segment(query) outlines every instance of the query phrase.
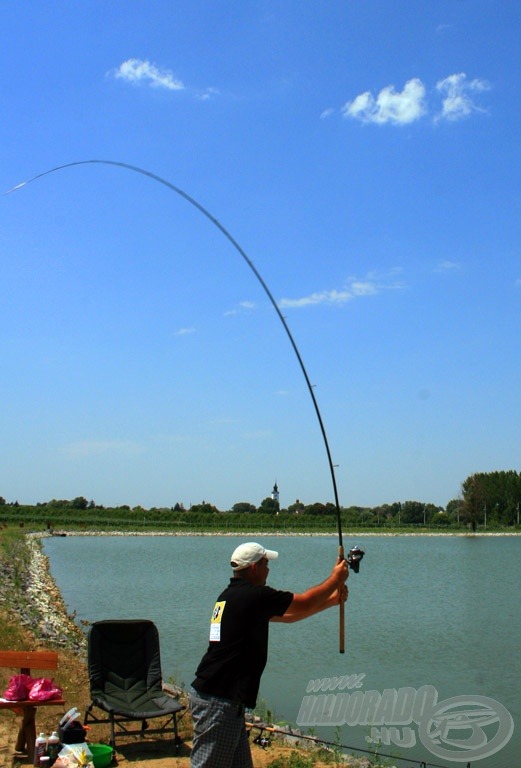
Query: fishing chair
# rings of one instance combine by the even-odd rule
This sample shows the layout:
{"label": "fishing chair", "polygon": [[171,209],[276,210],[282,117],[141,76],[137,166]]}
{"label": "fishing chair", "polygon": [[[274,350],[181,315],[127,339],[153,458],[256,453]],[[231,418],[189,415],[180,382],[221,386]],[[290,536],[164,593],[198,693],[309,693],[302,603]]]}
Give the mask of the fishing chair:
{"label": "fishing chair", "polygon": [[[91,702],[86,711],[84,723],[110,723],[111,732],[110,745],[115,748],[115,732],[117,728],[126,735],[139,735],[162,734],[172,731],[177,752],[181,744],[177,724],[177,715],[186,709],[176,698],[165,691],[161,671],[159,635],[155,624],[149,620],[106,620],[93,623],[88,633],[88,668],[90,684]],[[147,720],[162,718],[162,724],[149,730]],[[141,729],[130,730],[126,724],[141,720]],[[108,716],[93,713],[94,708],[101,710]]]}

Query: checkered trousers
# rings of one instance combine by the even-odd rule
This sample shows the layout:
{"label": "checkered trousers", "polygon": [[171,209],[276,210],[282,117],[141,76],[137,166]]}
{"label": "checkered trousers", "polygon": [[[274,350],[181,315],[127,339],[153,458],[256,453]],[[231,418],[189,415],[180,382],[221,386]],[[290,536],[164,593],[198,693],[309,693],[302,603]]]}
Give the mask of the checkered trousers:
{"label": "checkered trousers", "polygon": [[190,709],[193,721],[194,735],[191,756],[191,768],[254,768],[245,723],[245,713],[244,706],[235,702],[204,694],[192,690],[190,694]]}

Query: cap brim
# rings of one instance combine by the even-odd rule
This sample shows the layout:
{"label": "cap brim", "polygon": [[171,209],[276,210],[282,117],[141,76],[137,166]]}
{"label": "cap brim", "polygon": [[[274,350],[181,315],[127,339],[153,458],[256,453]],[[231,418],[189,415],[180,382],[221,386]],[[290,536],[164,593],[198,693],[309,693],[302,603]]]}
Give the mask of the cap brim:
{"label": "cap brim", "polygon": [[270,550],[266,549],[264,554],[263,556],[267,558],[269,560],[273,560],[277,558],[278,558],[278,552],[273,550]]}

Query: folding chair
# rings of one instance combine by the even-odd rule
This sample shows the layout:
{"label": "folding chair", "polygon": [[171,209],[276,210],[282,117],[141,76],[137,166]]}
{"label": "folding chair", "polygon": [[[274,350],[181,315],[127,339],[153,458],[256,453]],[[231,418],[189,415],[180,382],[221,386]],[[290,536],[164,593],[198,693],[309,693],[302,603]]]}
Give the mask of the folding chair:
{"label": "folding chair", "polygon": [[[93,623],[88,633],[88,666],[90,683],[91,701],[85,715],[84,722],[110,723],[111,731],[110,744],[115,748],[115,728],[127,735],[160,734],[172,731],[177,751],[181,743],[178,733],[177,715],[186,709],[178,700],[164,690],[161,669],[159,635],[155,624],[149,620],[106,620]],[[149,730],[147,720],[163,718],[163,723]],[[126,724],[141,720],[141,729],[130,730]],[[93,714],[93,708],[101,709],[107,716]]]}

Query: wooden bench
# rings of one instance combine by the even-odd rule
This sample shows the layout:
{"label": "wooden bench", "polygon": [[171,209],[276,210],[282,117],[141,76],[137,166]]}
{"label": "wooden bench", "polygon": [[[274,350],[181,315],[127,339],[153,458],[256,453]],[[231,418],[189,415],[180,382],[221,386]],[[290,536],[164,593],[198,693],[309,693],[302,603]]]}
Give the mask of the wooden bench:
{"label": "wooden bench", "polygon": [[[8,701],[0,698],[0,709],[9,709],[22,716],[15,748],[16,752],[25,753],[30,761],[34,761],[34,750],[36,735],[36,726],[35,717],[37,708],[43,706],[62,706],[66,703],[63,698],[44,701]],[[45,671],[56,670],[58,666],[58,653],[51,651],[0,651],[0,667],[7,668],[19,668],[20,674],[27,674],[36,677],[30,670]]]}

